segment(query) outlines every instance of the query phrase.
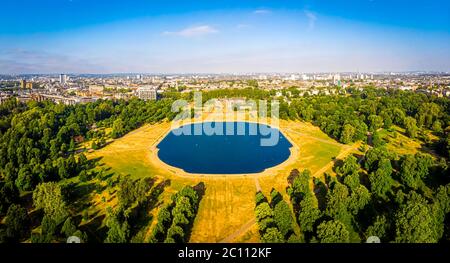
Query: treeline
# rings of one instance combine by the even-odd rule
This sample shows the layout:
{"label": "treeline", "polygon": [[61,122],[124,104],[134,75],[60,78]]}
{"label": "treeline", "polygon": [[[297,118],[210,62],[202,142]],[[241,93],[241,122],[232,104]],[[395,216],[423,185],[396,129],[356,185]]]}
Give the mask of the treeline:
{"label": "treeline", "polygon": [[412,138],[425,136],[421,133],[426,129],[431,130],[443,136],[444,128],[450,125],[450,104],[448,99],[409,92],[374,89],[365,89],[361,90],[349,90],[350,96],[321,96],[293,99],[289,106],[280,106],[280,117],[286,119],[299,119],[312,122],[321,128],[325,133],[343,143],[348,143],[360,140],[366,141],[368,132],[375,133],[379,128],[389,129],[394,124],[405,129],[407,135]]}
{"label": "treeline", "polygon": [[261,238],[261,242],[268,243],[297,242],[299,237],[294,233],[294,221],[291,210],[287,202],[283,200],[282,195],[276,190],[272,188],[270,203],[261,191],[256,193],[256,201],[255,214],[259,228]]}
{"label": "treeline", "polygon": [[[92,168],[84,155],[76,153],[77,144],[80,140],[89,139],[103,143],[106,136],[117,138],[146,123],[153,123],[166,119],[172,119],[175,114],[171,112],[172,99],[165,99],[157,101],[144,101],[136,99],[124,101],[99,100],[93,103],[72,105],[55,104],[49,101],[20,103],[14,97],[0,104],[0,218],[5,216],[10,206],[20,202],[20,193],[34,191],[39,184],[49,182],[56,182],[79,175],[87,170]],[[101,128],[112,128],[110,135],[106,135]]]}
{"label": "treeline", "polygon": [[[366,154],[362,167],[354,156],[347,157],[342,164],[336,167],[337,177],[325,176],[325,181],[313,178],[308,170],[301,172],[293,170],[288,178],[289,186],[288,190],[302,235],[301,239],[307,242],[335,243],[340,242],[365,242],[369,236],[377,236],[384,242],[417,243],[432,243],[446,241],[450,241],[450,231],[448,227],[450,208],[450,178],[448,174],[448,169],[445,163],[437,163],[428,155],[420,153],[397,158],[384,147],[370,149]],[[309,185],[313,179],[313,190]]]}
{"label": "treeline", "polygon": [[94,103],[69,106],[47,102],[30,102],[26,104],[20,103],[13,99],[0,104],[0,172],[4,183],[11,183],[21,191],[32,191],[39,182],[56,181],[77,175],[80,171],[77,167],[81,165],[75,159],[76,137],[80,136],[88,139],[97,135],[96,131],[90,130],[94,127],[112,127],[111,137],[119,137],[145,123],[153,123],[166,118],[172,118],[174,114],[170,112],[171,100],[164,100],[153,102],[146,102],[136,99],[128,101],[98,101]]}
{"label": "treeline", "polygon": [[202,194],[204,191],[204,184],[201,183],[195,187],[186,186],[174,195],[172,197],[172,202],[169,204],[161,208],[157,217],[157,223],[153,231],[151,241],[153,243],[157,242],[172,243],[185,243],[189,241],[190,232],[194,220],[197,213]]}
{"label": "treeline", "polygon": [[368,87],[361,89],[351,87],[339,92],[343,94],[330,95],[320,94],[316,96],[309,96],[307,93],[300,97],[298,90],[292,87],[281,92],[285,97],[281,98],[275,97],[275,91],[267,91],[256,88],[236,89],[223,89],[210,91],[202,93],[203,101],[216,98],[234,98],[261,99],[265,100],[280,99],[279,117],[282,119],[301,120],[313,123],[328,135],[343,143],[350,143],[360,140],[367,141],[368,133],[376,134],[377,130],[381,128],[389,129],[394,125],[404,128],[408,136],[412,138],[425,138],[424,130],[430,130],[436,133],[441,139],[436,148],[445,156],[449,157],[450,147],[450,100],[408,91],[387,90]]}

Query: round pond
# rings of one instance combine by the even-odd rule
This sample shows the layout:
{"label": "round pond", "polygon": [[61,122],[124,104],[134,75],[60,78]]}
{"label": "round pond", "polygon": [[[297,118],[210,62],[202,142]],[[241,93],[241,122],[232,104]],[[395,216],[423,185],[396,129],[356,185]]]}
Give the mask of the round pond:
{"label": "round pond", "polygon": [[179,168],[189,173],[202,174],[235,174],[258,173],[263,171],[268,168],[275,166],[287,160],[290,155],[290,150],[291,144],[278,129],[262,124],[243,122],[205,122],[203,123],[187,124],[171,131],[157,146],[158,150],[158,157],[165,163],[171,166]]}

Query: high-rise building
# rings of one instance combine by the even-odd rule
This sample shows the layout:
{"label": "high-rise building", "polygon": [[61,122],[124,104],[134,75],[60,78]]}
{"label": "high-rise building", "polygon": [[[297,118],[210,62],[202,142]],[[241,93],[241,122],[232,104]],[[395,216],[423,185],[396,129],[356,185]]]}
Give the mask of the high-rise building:
{"label": "high-rise building", "polygon": [[66,84],[67,80],[67,75],[65,74],[60,74],[60,83],[62,84]]}
{"label": "high-rise building", "polygon": [[340,74],[334,74],[333,77],[333,84],[336,85],[340,86],[341,81],[341,77]]}

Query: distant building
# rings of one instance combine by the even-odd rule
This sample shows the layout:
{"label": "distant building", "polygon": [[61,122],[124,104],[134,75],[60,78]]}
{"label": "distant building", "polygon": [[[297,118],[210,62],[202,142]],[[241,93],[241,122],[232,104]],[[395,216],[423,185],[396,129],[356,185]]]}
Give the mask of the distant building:
{"label": "distant building", "polygon": [[141,87],[136,90],[136,96],[141,99],[144,100],[157,100],[157,88],[155,87],[151,87]]}
{"label": "distant building", "polygon": [[5,101],[10,97],[8,94],[0,94],[0,104],[1,104]]}
{"label": "distant building", "polygon": [[33,89],[36,85],[35,83],[24,80],[21,80],[20,83],[20,88],[23,89]]}
{"label": "distant building", "polygon": [[336,85],[340,86],[341,84],[341,78],[340,74],[337,74],[333,75],[333,84]]}
{"label": "distant building", "polygon": [[65,74],[60,74],[60,83],[62,84],[66,84],[67,80],[67,75]]}
{"label": "distant building", "polygon": [[35,83],[31,82],[27,82],[25,87],[27,88],[25,89],[32,89],[36,86]]}
{"label": "distant building", "polygon": [[104,86],[94,85],[90,85],[89,87],[89,91],[91,94],[102,95],[104,90]]}
{"label": "distant building", "polygon": [[27,81],[25,80],[21,80],[20,83],[20,87],[21,89],[25,89],[27,84]]}

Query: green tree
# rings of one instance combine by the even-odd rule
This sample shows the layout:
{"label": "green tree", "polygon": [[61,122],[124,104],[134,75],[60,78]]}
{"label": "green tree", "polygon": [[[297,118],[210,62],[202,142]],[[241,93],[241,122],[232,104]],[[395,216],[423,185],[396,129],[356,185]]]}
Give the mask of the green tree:
{"label": "green tree", "polygon": [[366,235],[367,237],[372,236],[377,236],[382,241],[387,241],[387,232],[389,225],[385,216],[381,215],[382,216],[376,216],[376,217],[372,225],[369,226],[366,231]]}
{"label": "green tree", "polygon": [[9,181],[5,183],[4,183],[2,187],[0,189],[0,216],[4,215],[11,204],[16,203],[19,199],[19,193],[16,187],[13,182]]}
{"label": "green tree", "polygon": [[267,200],[263,193],[259,191],[256,194],[255,199],[256,197],[256,204],[257,206],[263,202],[267,202]]}
{"label": "green tree", "polygon": [[260,233],[265,233],[267,229],[273,227],[277,227],[277,226],[273,218],[272,217],[268,217],[258,222]]}
{"label": "green tree", "polygon": [[35,180],[31,171],[30,170],[28,165],[24,165],[19,171],[18,176],[15,182],[18,189],[22,190],[23,191],[28,191],[32,190],[35,185]]}
{"label": "green tree", "polygon": [[41,236],[44,238],[39,242],[44,243],[49,243],[53,241],[56,233],[57,225],[58,225],[56,221],[49,216],[48,215],[44,215],[44,216],[41,223]]}
{"label": "green tree", "polygon": [[372,143],[373,147],[380,147],[386,144],[386,143],[381,137],[379,133],[380,132],[373,132],[372,137]]}
{"label": "green tree", "polygon": [[317,228],[317,236],[320,242],[323,243],[348,243],[350,234],[345,225],[341,222],[337,220],[329,220],[331,221],[326,221],[320,224]]}
{"label": "green tree", "polygon": [[268,217],[273,217],[273,212],[268,203],[262,203],[256,207],[255,212],[257,220],[260,221]]}
{"label": "green tree", "polygon": [[336,181],[332,185],[326,196],[326,214],[332,218],[340,220],[344,222],[349,222],[348,205],[349,200],[348,195],[349,195],[348,188],[344,185]]}
{"label": "green tree", "polygon": [[292,216],[291,211],[288,204],[283,200],[282,200],[275,205],[274,212],[274,220],[279,230],[283,237],[286,237],[292,230],[293,232],[293,220]]}
{"label": "green tree", "polygon": [[348,208],[351,212],[353,215],[357,215],[360,210],[364,209],[364,207],[368,204],[370,203],[371,197],[370,193],[365,186],[361,185],[358,186],[358,187],[353,190],[350,196],[350,198]]}
{"label": "green tree", "polygon": [[43,209],[45,214],[47,215],[58,223],[62,221],[67,215],[67,209],[66,204],[63,197],[60,185],[54,182],[49,182],[47,183],[42,183],[37,186],[33,193],[33,202],[36,209]]}
{"label": "green tree", "polygon": [[415,194],[399,210],[396,214],[395,219],[395,232],[396,234],[395,241],[401,243],[433,243],[437,242],[437,234],[432,213],[425,199]]}
{"label": "green tree", "polygon": [[6,236],[11,240],[15,241],[19,241],[24,238],[28,236],[30,233],[31,222],[26,209],[21,207],[20,205],[12,204],[9,208],[7,212],[5,221],[6,231]]}
{"label": "green tree", "polygon": [[345,144],[346,144],[350,143],[354,141],[353,139],[355,135],[356,131],[356,129],[350,124],[345,124],[343,127],[339,141]]}
{"label": "green tree", "polygon": [[107,226],[109,229],[107,233],[107,236],[105,240],[105,243],[126,243],[128,240],[130,233],[129,226],[127,222],[120,223],[116,216],[113,215],[108,219]]}
{"label": "green tree", "polygon": [[311,195],[306,197],[299,203],[300,209],[299,215],[298,216],[298,220],[300,227],[303,232],[313,232],[313,229],[315,224],[320,217],[321,216],[321,212],[318,208],[318,204],[317,200],[315,196]]}
{"label": "green tree", "polygon": [[359,167],[359,165],[357,159],[353,155],[349,155],[344,161],[342,166],[338,168],[338,172],[341,176],[350,174],[358,171]]}
{"label": "green tree", "polygon": [[65,221],[61,229],[61,234],[63,234],[67,237],[71,236],[78,230],[72,221],[71,217],[68,217]]}
{"label": "green tree", "polygon": [[380,116],[374,115],[370,115],[368,118],[369,124],[369,128],[371,131],[375,131],[382,127],[384,123],[383,122],[383,118]]}
{"label": "green tree", "polygon": [[113,138],[117,138],[121,137],[125,133],[124,122],[121,118],[117,118],[114,122],[112,127],[111,136]]}
{"label": "green tree", "polygon": [[405,127],[406,129],[406,133],[409,137],[413,138],[417,137],[418,129],[416,122],[416,119],[415,119],[411,117],[405,117],[404,122]]}
{"label": "green tree", "polygon": [[380,160],[380,161],[378,169],[373,173],[369,173],[369,179],[372,193],[373,193],[379,197],[380,197],[384,198],[386,193],[391,189],[392,185],[392,180],[391,175],[393,170],[391,164],[390,160],[384,158]]}
{"label": "green tree", "polygon": [[311,173],[309,170],[305,169],[303,172],[299,173],[299,175],[298,176],[294,178],[291,188],[291,196],[293,199],[295,203],[300,201],[304,196],[312,194],[309,186],[311,178]]}
{"label": "green tree", "polygon": [[435,103],[431,102],[432,103],[425,103],[421,105],[420,106],[416,115],[416,117],[418,121],[419,126],[424,126],[430,128],[433,123],[434,120],[440,115],[441,111],[441,109],[439,105]]}
{"label": "green tree", "polygon": [[437,120],[433,123],[432,128],[432,130],[437,133],[442,133],[443,131],[442,125],[440,121],[438,120]]}
{"label": "green tree", "polygon": [[349,187],[349,189],[353,191],[359,186],[360,186],[360,180],[359,175],[357,171],[352,171],[354,172],[350,173],[344,177],[344,184]]}
{"label": "green tree", "polygon": [[386,147],[374,147],[367,152],[365,156],[364,168],[369,172],[372,172],[376,170],[379,166],[379,164],[380,160],[385,159],[392,160],[394,157],[387,149]]}
{"label": "green tree", "polygon": [[400,169],[400,178],[402,182],[413,189],[417,189],[422,181],[429,173],[429,168],[432,164],[432,160],[431,156],[424,154],[418,153],[415,155],[408,155],[403,158]]}
{"label": "green tree", "polygon": [[185,234],[183,230],[180,226],[174,225],[173,225],[168,229],[167,234],[167,239],[164,241],[167,242],[171,240],[173,240],[176,242],[180,242],[178,243],[184,242]]}
{"label": "green tree", "polygon": [[277,228],[271,227],[273,228],[268,228],[264,234],[262,235],[261,240],[264,243],[280,243],[284,242],[284,240],[283,236]]}

